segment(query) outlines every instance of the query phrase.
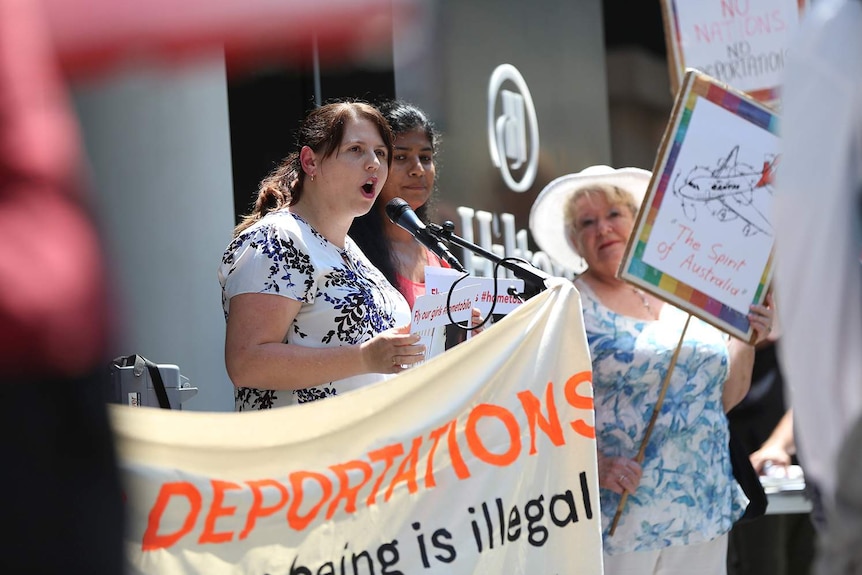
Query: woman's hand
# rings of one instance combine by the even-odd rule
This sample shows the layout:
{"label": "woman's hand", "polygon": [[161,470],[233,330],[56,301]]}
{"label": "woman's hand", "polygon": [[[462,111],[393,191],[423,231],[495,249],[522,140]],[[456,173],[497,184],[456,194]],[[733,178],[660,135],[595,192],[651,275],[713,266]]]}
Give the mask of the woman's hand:
{"label": "woman's hand", "polygon": [[384,331],[360,345],[361,354],[367,371],[373,373],[399,373],[425,359],[426,346],[417,344],[422,337],[417,334],[411,334],[409,324]]}
{"label": "woman's hand", "polygon": [[778,445],[773,444],[769,444],[762,447],[750,455],[750,459],[752,466],[758,474],[762,475],[766,474],[767,469],[774,466],[786,469],[791,463],[791,456],[785,449]]}
{"label": "woman's hand", "polygon": [[[470,326],[473,328],[472,333],[474,335],[481,333],[484,329],[486,325],[481,325],[485,318],[482,316],[481,311],[477,308],[473,307],[471,310],[471,319]],[[474,326],[481,326],[479,327],[472,327]]]}
{"label": "woman's hand", "polygon": [[747,317],[756,335],[754,345],[761,344],[769,338],[773,328],[774,322],[774,305],[772,293],[770,291],[765,298],[765,305],[750,305],[750,312]]}
{"label": "woman's hand", "polygon": [[277,295],[258,293],[247,293],[234,296],[231,300],[225,339],[225,363],[232,382],[238,387],[253,387],[261,389],[302,389],[358,375],[373,373],[398,373],[425,358],[425,346],[417,344],[421,336],[409,334],[409,326],[390,329],[361,344],[319,348],[284,343],[283,338],[302,306],[301,302]]}
{"label": "woman's hand", "polygon": [[792,409],[788,409],[770,435],[760,448],[749,456],[754,469],[761,475],[766,474],[771,466],[777,469],[772,473],[786,474],[787,467],[792,463],[791,457],[796,451],[794,436]]}
{"label": "woman's hand", "polygon": [[625,490],[631,494],[635,492],[640,482],[642,475],[642,466],[634,460],[623,457],[605,457],[599,454],[598,462],[599,486],[617,493],[622,494]]}

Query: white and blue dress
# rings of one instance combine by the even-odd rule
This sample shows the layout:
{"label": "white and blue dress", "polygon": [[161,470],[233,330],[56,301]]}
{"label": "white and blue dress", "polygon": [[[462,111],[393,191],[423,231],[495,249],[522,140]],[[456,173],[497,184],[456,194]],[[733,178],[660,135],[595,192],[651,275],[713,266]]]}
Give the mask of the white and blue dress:
{"label": "white and blue dress", "polygon": [[[741,516],[748,501],[733,476],[729,453],[729,429],[722,402],[722,393],[729,370],[729,354],[726,336],[719,330],[696,318],[691,319],[672,375],[668,390],[645,452],[642,479],[635,493],[629,495],[621,518],[613,536],[608,535],[621,495],[606,489],[600,489],[604,552],[611,555],[709,541],[729,531],[734,521]],[[604,306],[585,282],[579,280],[576,284],[582,299],[585,325],[592,361],[597,443],[600,455],[634,458],[638,452],[688,314],[669,304],[663,304],[659,321],[648,321],[618,314]]]}
{"label": "white and blue dress", "polygon": [[[347,237],[343,249],[334,245],[298,215],[285,210],[270,213],[236,237],[226,248],[218,271],[225,319],[229,316],[231,296],[246,293],[265,293],[278,295],[302,302],[302,307],[284,337],[284,343],[318,348],[357,345],[390,328],[410,323],[410,309],[405,299],[368,260],[351,238]],[[363,374],[300,390],[267,390],[251,388],[236,388],[235,403],[237,410],[264,409],[307,402],[341,394],[390,377],[383,374]]]}

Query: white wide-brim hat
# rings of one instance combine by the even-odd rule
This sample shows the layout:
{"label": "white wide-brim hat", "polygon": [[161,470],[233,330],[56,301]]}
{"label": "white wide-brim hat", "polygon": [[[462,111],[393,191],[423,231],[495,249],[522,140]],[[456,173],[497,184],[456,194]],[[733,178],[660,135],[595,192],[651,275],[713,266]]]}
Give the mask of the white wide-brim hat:
{"label": "white wide-brim hat", "polygon": [[571,242],[569,233],[565,228],[565,208],[575,192],[584,187],[599,184],[615,186],[629,192],[633,197],[638,207],[642,202],[652,176],[650,171],[631,167],[615,169],[605,165],[594,165],[576,173],[561,176],[550,182],[538,195],[531,208],[529,219],[529,228],[532,236],[541,251],[545,252],[556,264],[578,273],[586,269],[586,264]]}

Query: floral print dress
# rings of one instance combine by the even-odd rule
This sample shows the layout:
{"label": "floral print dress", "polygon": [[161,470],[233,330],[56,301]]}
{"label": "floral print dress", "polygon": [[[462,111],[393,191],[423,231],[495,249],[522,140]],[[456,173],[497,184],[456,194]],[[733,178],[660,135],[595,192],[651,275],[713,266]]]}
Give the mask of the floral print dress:
{"label": "floral print dress", "polygon": [[[747,499],[733,476],[728,450],[729,432],[721,395],[729,372],[729,354],[725,334],[704,322],[692,317],[671,377],[669,387],[646,449],[641,482],[635,493],[629,496],[614,535],[608,535],[621,495],[606,489],[600,489],[604,552],[611,555],[709,541],[727,532],[744,511]],[[663,305],[659,321],[648,321],[617,314],[603,305],[584,281],[575,283],[582,298],[585,326],[592,360],[597,444],[600,455],[633,458],[637,455],[688,314],[669,304]]]}
{"label": "floral print dress", "polygon": [[[344,249],[336,247],[298,215],[287,211],[269,213],[233,240],[225,250],[218,273],[222,291],[222,302],[226,321],[229,315],[231,297],[244,293],[264,293],[275,294],[302,302],[302,307],[285,335],[283,342],[310,347],[334,347],[359,344],[390,328],[410,323],[410,309],[403,297],[368,260],[355,243],[347,236]],[[364,374],[301,390],[264,390],[252,388],[236,388],[235,401],[237,410],[262,409],[307,402],[343,393],[388,378],[383,374]]]}

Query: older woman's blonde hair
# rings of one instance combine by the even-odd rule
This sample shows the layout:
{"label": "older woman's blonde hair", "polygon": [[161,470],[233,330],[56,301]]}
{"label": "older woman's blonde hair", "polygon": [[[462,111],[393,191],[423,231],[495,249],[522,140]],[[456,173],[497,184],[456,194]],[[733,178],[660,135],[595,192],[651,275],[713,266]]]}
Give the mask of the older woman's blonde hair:
{"label": "older woman's blonde hair", "polygon": [[577,213],[575,207],[579,199],[583,197],[603,197],[610,206],[625,206],[629,208],[633,216],[636,216],[640,208],[639,203],[630,192],[620,187],[608,184],[592,184],[578,189],[573,193],[565,204],[564,209],[564,220],[565,228],[572,231],[576,230]]}

